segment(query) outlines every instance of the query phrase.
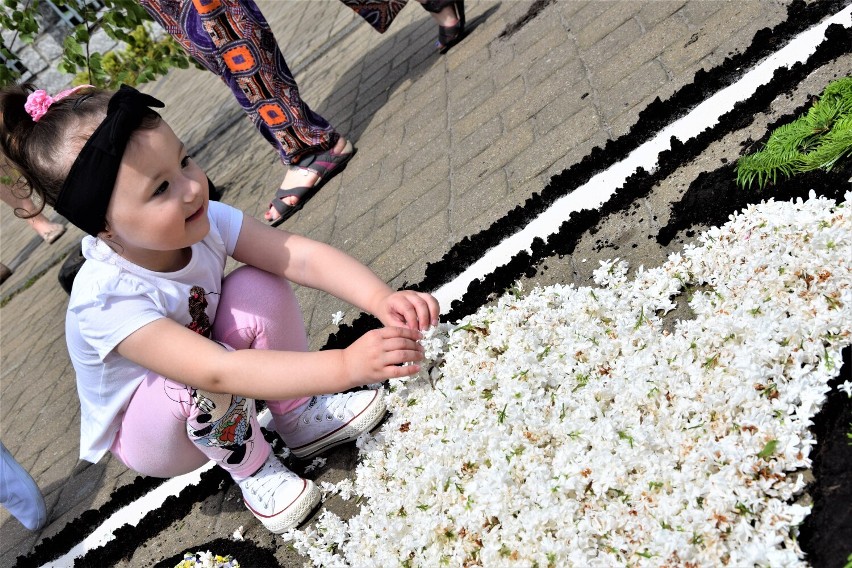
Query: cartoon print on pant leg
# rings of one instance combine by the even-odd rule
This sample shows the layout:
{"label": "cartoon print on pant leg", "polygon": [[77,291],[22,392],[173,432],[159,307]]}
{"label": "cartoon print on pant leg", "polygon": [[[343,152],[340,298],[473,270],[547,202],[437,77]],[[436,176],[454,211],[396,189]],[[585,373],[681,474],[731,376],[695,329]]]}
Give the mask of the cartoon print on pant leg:
{"label": "cartoon print on pant leg", "polygon": [[253,448],[252,435],[249,412],[254,401],[248,398],[226,394],[217,394],[191,388],[192,399],[201,413],[187,423],[187,431],[196,444],[224,449],[232,453],[223,461],[229,464],[241,464]]}

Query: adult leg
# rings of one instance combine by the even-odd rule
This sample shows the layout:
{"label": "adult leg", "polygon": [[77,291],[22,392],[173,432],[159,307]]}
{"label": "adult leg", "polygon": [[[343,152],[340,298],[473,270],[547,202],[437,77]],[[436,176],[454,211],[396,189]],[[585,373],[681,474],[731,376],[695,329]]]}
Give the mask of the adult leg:
{"label": "adult leg", "polygon": [[419,0],[423,8],[431,14],[439,29],[438,38],[436,45],[440,53],[445,53],[453,46],[463,39],[465,35],[465,21],[464,0]]}
{"label": "adult leg", "polygon": [[[253,348],[292,351],[306,351],[308,347],[301,311],[291,286],[285,279],[253,267],[244,266],[231,273],[223,282],[222,294],[213,327],[213,337],[237,349]],[[305,398],[267,402],[276,430],[295,456],[302,458],[312,456],[337,445],[351,441],[380,422],[387,411],[382,390],[366,390],[353,393],[329,394]],[[287,369],[282,369],[282,378],[286,378]]]}
{"label": "adult leg", "polygon": [[47,518],[45,502],[37,485],[29,474],[14,458],[6,447],[0,441],[0,503],[29,530],[38,530],[45,525]]}
{"label": "adult leg", "polygon": [[0,199],[15,211],[16,215],[26,220],[30,226],[46,243],[51,244],[57,240],[66,230],[65,225],[51,222],[37,207],[29,196],[19,195],[15,190],[11,181],[12,170],[4,161],[0,161],[0,195]]}
{"label": "adult leg", "polygon": [[[195,58],[224,81],[262,136],[273,145],[286,165],[297,164],[304,159],[331,150],[337,155],[346,154],[347,144],[324,118],[312,111],[301,98],[297,85],[279,49],[269,25],[253,0],[140,0],[140,4]],[[281,187],[284,191],[302,187],[313,187],[329,177],[307,168],[289,168]],[[281,198],[286,205],[295,206],[299,201],[298,194]],[[271,207],[265,217],[272,221],[280,215]]]}

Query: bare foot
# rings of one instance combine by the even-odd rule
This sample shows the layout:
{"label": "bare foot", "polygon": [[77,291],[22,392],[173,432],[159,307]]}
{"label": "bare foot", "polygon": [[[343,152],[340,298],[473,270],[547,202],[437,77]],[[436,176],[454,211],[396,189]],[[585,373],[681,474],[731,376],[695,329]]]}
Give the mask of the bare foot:
{"label": "bare foot", "polygon": [[[290,166],[280,186],[280,189],[290,189],[298,187],[311,187],[319,180],[319,176],[310,170],[296,166]],[[270,222],[281,217],[273,206],[264,214],[265,220]],[[347,143],[346,139],[340,136],[334,148],[334,153],[341,153],[344,149]],[[295,196],[287,196],[282,199],[283,203],[290,206],[294,206],[298,204],[299,198]]]}
{"label": "bare foot", "polygon": [[46,243],[51,244],[59,238],[64,233],[66,229],[65,225],[51,222],[45,215],[40,214],[28,220],[32,227]]}
{"label": "bare foot", "polygon": [[[459,22],[458,16],[454,4],[447,4],[440,12],[434,13],[430,13],[437,25],[444,27],[451,27],[456,26]],[[426,4],[425,0],[418,0],[422,4]]]}
{"label": "bare foot", "polygon": [[431,14],[437,25],[444,27],[452,27],[457,25],[459,21],[454,5],[448,5],[438,13]]}

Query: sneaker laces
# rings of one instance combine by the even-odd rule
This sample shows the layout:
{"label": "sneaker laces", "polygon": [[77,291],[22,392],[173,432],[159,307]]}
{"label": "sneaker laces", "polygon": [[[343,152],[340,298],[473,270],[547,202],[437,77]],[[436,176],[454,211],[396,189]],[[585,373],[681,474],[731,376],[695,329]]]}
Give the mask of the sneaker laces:
{"label": "sneaker laces", "polygon": [[294,479],[299,479],[296,474],[281,467],[276,467],[276,460],[269,460],[253,475],[243,481],[240,485],[251,493],[260,503],[265,508],[269,506],[271,499],[277,488]]}
{"label": "sneaker laces", "polygon": [[314,411],[313,418],[318,422],[324,418],[330,420],[336,418],[340,420],[345,419],[345,408],[353,393],[342,393],[335,395],[326,395],[319,397],[315,396],[311,398],[307,407],[300,417],[300,419],[304,424],[308,424],[310,420],[309,414]]}

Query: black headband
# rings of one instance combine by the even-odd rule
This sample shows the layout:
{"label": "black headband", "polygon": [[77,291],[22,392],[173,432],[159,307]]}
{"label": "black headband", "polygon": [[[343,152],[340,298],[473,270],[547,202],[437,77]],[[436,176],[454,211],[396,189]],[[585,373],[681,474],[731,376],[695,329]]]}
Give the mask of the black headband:
{"label": "black headband", "polygon": [[76,159],[60,191],[54,209],[73,224],[94,237],[105,228],[105,216],[114,187],[120,164],[130,137],[149,113],[149,107],[161,108],[165,105],[155,98],[124,84],[109,100],[107,115],[85,144]]}

